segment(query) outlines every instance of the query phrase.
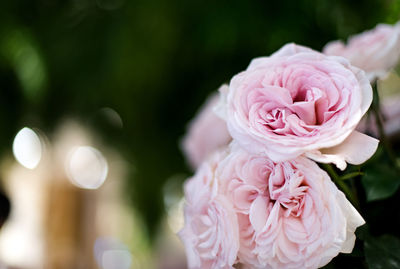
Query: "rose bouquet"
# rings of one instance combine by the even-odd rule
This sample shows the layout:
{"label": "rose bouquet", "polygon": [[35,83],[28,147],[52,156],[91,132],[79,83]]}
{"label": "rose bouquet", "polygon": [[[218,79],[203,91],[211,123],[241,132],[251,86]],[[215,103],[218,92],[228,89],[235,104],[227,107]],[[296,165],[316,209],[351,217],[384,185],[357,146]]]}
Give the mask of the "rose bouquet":
{"label": "rose bouquet", "polygon": [[[196,169],[194,176],[188,179],[184,187],[186,203],[184,210],[185,224],[179,235],[185,247],[189,268],[319,268],[327,264],[340,253],[351,253],[355,244],[355,230],[366,222],[355,207],[360,207],[355,191],[354,180],[349,183],[344,180],[362,176],[363,183],[367,191],[374,164],[360,172],[360,166],[373,156],[381,138],[385,154],[397,161],[385,133],[376,84],[398,63],[400,55],[400,23],[394,26],[378,25],[376,29],[351,38],[347,45],[339,41],[329,43],[321,53],[306,47],[288,43],[270,56],[253,59],[246,70],[234,76],[229,84],[220,87],[218,99],[215,95],[210,98],[200,113],[189,126],[188,133],[183,140],[182,147],[192,167]],[[377,132],[370,132],[367,121],[373,109]],[[398,162],[392,164],[398,170]],[[364,238],[371,237],[365,232]]]}

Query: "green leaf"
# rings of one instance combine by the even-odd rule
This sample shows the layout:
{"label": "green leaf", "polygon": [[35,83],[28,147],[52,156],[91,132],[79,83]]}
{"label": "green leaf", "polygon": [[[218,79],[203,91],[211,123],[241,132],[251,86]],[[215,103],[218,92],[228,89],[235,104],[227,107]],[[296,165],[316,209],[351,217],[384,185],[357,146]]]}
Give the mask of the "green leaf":
{"label": "green leaf", "polygon": [[393,167],[388,166],[390,165],[381,164],[370,167],[364,171],[366,172],[362,177],[362,183],[366,192],[367,200],[368,202],[382,199],[387,198],[394,194],[400,186],[400,177],[397,170]]}
{"label": "green leaf", "polygon": [[400,240],[392,235],[384,235],[377,238],[372,237],[368,237],[364,242],[364,247],[366,259],[369,268],[374,269],[396,269],[400,268]]}

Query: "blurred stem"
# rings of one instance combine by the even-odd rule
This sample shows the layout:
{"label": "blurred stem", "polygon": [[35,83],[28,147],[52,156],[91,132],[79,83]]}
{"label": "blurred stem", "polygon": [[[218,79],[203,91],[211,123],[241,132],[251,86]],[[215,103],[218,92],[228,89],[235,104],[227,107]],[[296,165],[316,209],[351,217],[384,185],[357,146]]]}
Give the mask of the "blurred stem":
{"label": "blurred stem", "polygon": [[359,176],[364,175],[364,173],[359,171],[354,172],[348,173],[340,177],[342,179],[340,180],[345,180],[353,178]]}
{"label": "blurred stem", "polygon": [[372,106],[372,110],[374,114],[376,123],[378,128],[379,136],[384,148],[387,153],[390,160],[395,166],[398,170],[399,169],[394,151],[392,150],[392,146],[389,139],[387,137],[385,133],[384,128],[381,111],[379,94],[377,88],[377,83],[375,82],[372,86],[373,90],[373,94],[374,96]]}
{"label": "blurred stem", "polygon": [[[357,196],[343,180],[337,173],[331,164],[323,164],[323,166],[328,173],[336,184],[342,190],[353,205],[358,209],[360,208],[359,206],[359,202],[357,198]],[[359,173],[361,172],[356,172]]]}

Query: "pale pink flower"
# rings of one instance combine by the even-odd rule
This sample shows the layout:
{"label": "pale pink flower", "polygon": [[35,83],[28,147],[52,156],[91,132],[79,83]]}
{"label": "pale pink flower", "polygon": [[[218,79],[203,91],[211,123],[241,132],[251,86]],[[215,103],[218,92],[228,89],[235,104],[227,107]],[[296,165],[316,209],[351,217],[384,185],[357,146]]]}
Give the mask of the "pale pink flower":
{"label": "pale pink flower", "polygon": [[[214,113],[213,109],[219,100],[218,94],[214,92],[206,101],[194,119],[189,124],[187,132],[182,141],[181,147],[190,165],[194,168],[198,167],[204,159],[218,148],[228,145],[231,140],[231,137],[227,129],[226,122],[220,118]],[[227,87],[227,85],[222,85],[220,89]]]}
{"label": "pale pink flower", "polygon": [[376,151],[378,140],[354,131],[356,126],[371,104],[372,98],[372,88],[363,71],[351,65],[345,58],[334,56],[328,56],[305,47],[292,44],[288,44],[269,57],[265,57],[254,59],[246,70],[233,77],[228,89],[221,89],[221,100],[217,110],[219,115],[226,119],[230,134],[241,146],[250,152],[257,154],[264,154],[274,161],[284,161],[293,159],[303,154],[317,161],[326,163],[333,162],[341,169],[346,168],[346,162],[353,164],[362,164]]}
{"label": "pale pink flower", "polygon": [[[394,137],[400,134],[400,95],[392,97],[388,99],[381,100],[381,120],[383,124],[383,128],[386,136],[390,137]],[[379,138],[379,133],[378,126],[376,121],[376,117],[372,113],[367,117],[365,116],[357,127],[357,130],[361,132],[365,132]]]}
{"label": "pale pink flower", "polygon": [[184,211],[185,219],[185,227],[179,232],[179,236],[184,244],[189,268],[194,269],[200,269],[233,268],[232,265],[236,262],[239,245],[239,237],[237,217],[233,209],[232,205],[225,196],[218,194],[218,183],[214,173],[221,155],[216,153],[209,162],[204,162],[199,168],[193,178],[189,179],[185,185],[185,193],[186,203]]}
{"label": "pale pink flower", "polygon": [[381,103],[382,113],[383,117],[385,134],[389,136],[394,136],[399,134],[400,128],[400,92],[399,94],[391,96],[390,98],[384,98]]}
{"label": "pale pink flower", "polygon": [[[400,78],[395,72],[391,72],[384,80],[378,80],[377,86],[379,93],[380,108],[381,120],[383,124],[383,128],[385,132],[385,135],[392,138],[398,136],[400,133]],[[357,130],[361,132],[365,132],[374,136],[375,137],[379,137],[379,132],[374,113],[370,113],[368,116],[364,116],[360,123],[357,127]]]}
{"label": "pale pink flower", "polygon": [[238,255],[239,261],[251,268],[268,268],[272,269],[299,268],[318,268],[325,265],[340,252],[350,253],[355,245],[355,229],[364,223],[363,219],[342,193],[332,182],[326,172],[321,169],[312,160],[302,157],[286,162],[276,163],[263,156],[252,155],[233,143],[232,150],[219,164],[214,176],[221,182],[219,192],[227,196],[238,216],[240,240],[240,247]]}
{"label": "pale pink flower", "polygon": [[367,74],[368,78],[372,81],[377,78],[381,78],[392,68],[399,62],[400,56],[400,21],[395,25],[379,24],[373,29],[351,37],[350,37],[346,45],[341,41],[334,41],[329,43],[324,47],[323,52],[328,55],[333,55],[342,56],[348,59],[354,65],[364,70]]}

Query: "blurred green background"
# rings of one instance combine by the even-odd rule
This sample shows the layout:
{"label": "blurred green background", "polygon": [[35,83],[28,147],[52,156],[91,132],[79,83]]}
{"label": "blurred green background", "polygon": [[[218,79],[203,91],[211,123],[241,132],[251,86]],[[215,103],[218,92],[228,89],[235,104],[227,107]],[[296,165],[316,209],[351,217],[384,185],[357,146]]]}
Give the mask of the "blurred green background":
{"label": "blurred green background", "polygon": [[[246,67],[252,58],[270,54],[288,42],[294,42],[320,50],[328,41],[340,38],[345,39],[351,34],[372,28],[379,22],[394,23],[400,18],[400,0],[362,0],[232,1],[86,0],[16,0],[0,2],[0,147],[3,154],[10,154],[13,139],[18,130],[25,126],[40,127],[50,138],[57,123],[67,117],[75,117],[94,129],[106,145],[119,151],[129,163],[130,169],[126,190],[132,202],[132,206],[144,217],[150,237],[154,235],[164,210],[162,190],[165,182],[172,176],[182,182],[191,172],[180,153],[179,141],[185,131],[186,124],[193,116],[208,94]],[[116,125],[100,112],[103,107],[109,107],[118,112],[122,119],[123,127]]]}

